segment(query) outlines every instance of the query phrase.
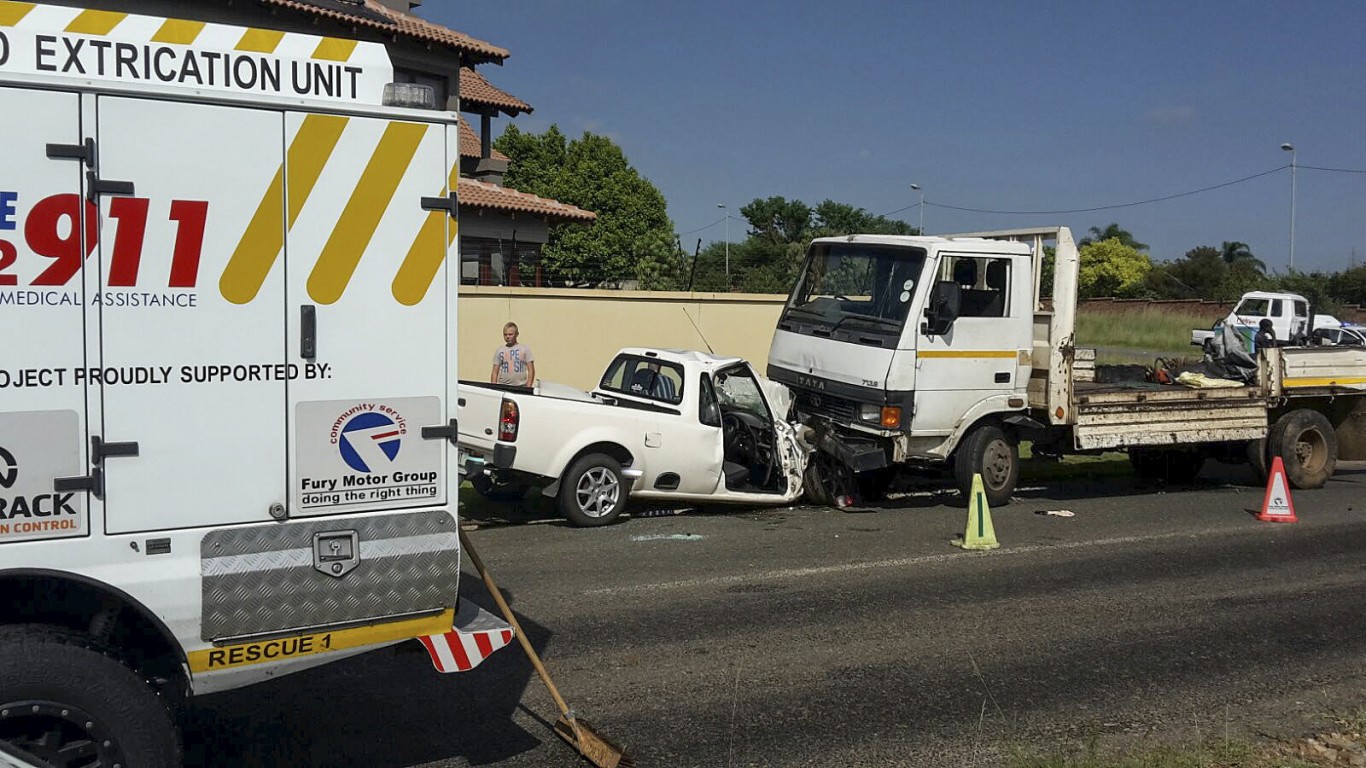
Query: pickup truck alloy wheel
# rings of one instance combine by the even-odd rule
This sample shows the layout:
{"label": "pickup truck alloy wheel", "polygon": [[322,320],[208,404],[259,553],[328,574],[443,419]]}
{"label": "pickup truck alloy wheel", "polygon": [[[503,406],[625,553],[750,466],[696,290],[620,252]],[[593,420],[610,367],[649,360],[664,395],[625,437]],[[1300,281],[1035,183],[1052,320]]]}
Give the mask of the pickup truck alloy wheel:
{"label": "pickup truck alloy wheel", "polygon": [[1004,432],[1001,427],[991,424],[984,424],[976,427],[968,434],[956,451],[954,464],[955,480],[965,499],[970,494],[974,475],[980,474],[988,503],[993,506],[1002,506],[1008,504],[1018,481],[1020,466],[1017,443]]}
{"label": "pickup truck alloy wheel", "polygon": [[1282,416],[1272,427],[1268,440],[1268,452],[1271,457],[1281,456],[1289,483],[1296,489],[1312,489],[1322,487],[1335,471],[1337,459],[1337,445],[1336,434],[1329,420],[1319,412],[1307,409],[1297,409]]}
{"label": "pickup truck alloy wheel", "polygon": [[628,489],[624,480],[620,463],[605,454],[590,454],[579,459],[571,465],[561,484],[558,501],[562,512],[572,524],[582,527],[594,527],[608,524],[620,517],[626,506]]}
{"label": "pickup truck alloy wheel", "polygon": [[171,768],[180,764],[176,729],[164,701],[137,673],[85,637],[66,630],[33,625],[0,628],[0,740],[58,768]]}

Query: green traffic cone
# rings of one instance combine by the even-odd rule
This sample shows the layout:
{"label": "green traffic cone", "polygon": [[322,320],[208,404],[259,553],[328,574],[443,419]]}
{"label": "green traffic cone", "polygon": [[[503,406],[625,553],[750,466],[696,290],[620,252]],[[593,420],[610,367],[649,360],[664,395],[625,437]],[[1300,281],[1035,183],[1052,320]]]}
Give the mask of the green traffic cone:
{"label": "green traffic cone", "polygon": [[991,519],[989,506],[986,499],[981,474],[974,474],[968,507],[967,528],[961,542],[954,542],[957,546],[971,550],[995,549],[999,547]]}

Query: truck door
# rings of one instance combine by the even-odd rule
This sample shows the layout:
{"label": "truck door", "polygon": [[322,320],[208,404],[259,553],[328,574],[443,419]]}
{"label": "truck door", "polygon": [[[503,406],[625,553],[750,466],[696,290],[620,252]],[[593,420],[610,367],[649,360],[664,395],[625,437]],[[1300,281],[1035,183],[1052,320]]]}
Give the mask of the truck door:
{"label": "truck door", "polygon": [[446,442],[422,438],[422,428],[445,424],[455,408],[447,408],[455,386],[455,286],[447,284],[447,256],[455,237],[455,219],[434,205],[445,199],[450,205],[456,159],[454,129],[449,125],[357,117],[289,114],[287,120],[290,174],[286,197],[290,220],[286,244],[288,362],[301,373],[288,382],[290,516],[326,515],[359,510],[441,505],[454,493],[447,487]]}
{"label": "truck door", "polygon": [[915,410],[911,433],[916,436],[947,436],[977,405],[992,397],[1025,392],[1028,384],[1032,327],[1032,303],[1027,293],[1032,276],[1026,259],[1002,255],[942,254],[938,280],[955,280],[961,288],[962,311],[948,334],[940,336],[917,336]]}
{"label": "truck door", "polygon": [[[102,224],[97,252],[102,280],[90,308],[101,320],[99,357],[90,368],[103,393],[104,419],[98,433],[110,454],[102,459],[106,486],[106,513],[110,532],[142,531],[270,520],[270,509],[285,500],[285,355],[282,317],[285,306],[283,269],[272,266],[281,245],[284,208],[269,191],[282,162],[283,115],[270,111],[100,95],[95,124]],[[249,293],[241,290],[244,272],[256,268]]]}
{"label": "truck door", "polygon": [[0,543],[35,539],[88,535],[91,531],[86,493],[78,491],[55,492],[54,480],[86,475],[87,386],[76,374],[86,369],[83,311],[86,295],[86,254],[94,245],[94,217],[83,204],[81,159],[62,155],[82,151],[78,95],[0,87],[0,103],[6,104],[7,118],[0,121],[0,144],[4,153],[4,172],[0,179],[0,327],[5,329],[3,361],[0,365]]}

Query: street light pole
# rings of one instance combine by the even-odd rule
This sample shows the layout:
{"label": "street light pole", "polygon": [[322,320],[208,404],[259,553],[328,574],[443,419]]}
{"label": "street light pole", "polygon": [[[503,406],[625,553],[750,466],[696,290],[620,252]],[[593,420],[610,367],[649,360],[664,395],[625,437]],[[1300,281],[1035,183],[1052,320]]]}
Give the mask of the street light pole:
{"label": "street light pole", "polygon": [[717,204],[717,207],[725,210],[725,273],[727,281],[727,286],[729,289],[729,212],[728,207],[724,204]]}
{"label": "street light pole", "polygon": [[1290,164],[1292,187],[1290,214],[1289,268],[1292,272],[1294,268],[1295,230],[1296,175],[1297,168],[1295,147],[1289,143],[1283,143],[1280,148],[1291,153],[1291,164]]}
{"label": "street light pole", "polygon": [[919,185],[912,183],[911,190],[919,192],[919,224],[917,230],[918,235],[924,235],[923,218],[924,220],[924,191]]}

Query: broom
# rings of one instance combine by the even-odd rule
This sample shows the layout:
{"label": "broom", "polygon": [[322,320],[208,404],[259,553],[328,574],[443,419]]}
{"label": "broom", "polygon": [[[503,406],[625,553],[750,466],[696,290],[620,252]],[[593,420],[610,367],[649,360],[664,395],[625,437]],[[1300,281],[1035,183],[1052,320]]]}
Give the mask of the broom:
{"label": "broom", "polygon": [[512,625],[521,646],[560,710],[561,715],[554,725],[553,731],[591,763],[600,768],[634,768],[635,761],[624,753],[624,749],[594,732],[590,724],[576,716],[560,694],[493,579],[470,542],[464,530],[459,530],[460,543],[477,570],[506,620]]}

